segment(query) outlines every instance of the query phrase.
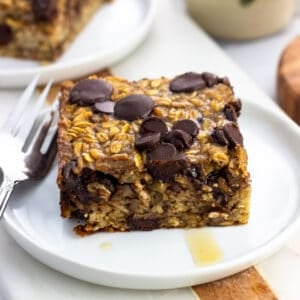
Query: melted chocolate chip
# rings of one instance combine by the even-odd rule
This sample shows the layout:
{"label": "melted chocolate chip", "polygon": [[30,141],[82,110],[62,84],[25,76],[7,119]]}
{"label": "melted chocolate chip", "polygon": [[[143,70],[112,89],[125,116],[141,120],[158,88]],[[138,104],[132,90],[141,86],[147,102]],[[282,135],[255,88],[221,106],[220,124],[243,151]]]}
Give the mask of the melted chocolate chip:
{"label": "melted chocolate chip", "polygon": [[207,87],[211,87],[218,83],[219,81],[218,77],[214,74],[209,72],[205,72],[203,73],[202,74],[203,78],[207,86]]}
{"label": "melted chocolate chip", "polygon": [[179,121],[178,121],[173,125],[172,129],[174,130],[179,129],[177,130],[181,130],[185,132],[193,137],[194,137],[198,134],[199,130],[199,129],[197,125],[194,121],[187,119]]}
{"label": "melted chocolate chip", "polygon": [[198,189],[202,186],[204,178],[204,173],[202,167],[198,165],[191,164],[185,171],[184,173],[193,183],[194,187]]}
{"label": "melted chocolate chip", "polygon": [[234,102],[230,104],[234,107],[238,117],[240,116],[240,114],[242,107],[242,103],[240,99],[238,99]]}
{"label": "melted chocolate chip", "polygon": [[215,128],[211,135],[213,142],[222,146],[224,146],[228,145],[228,141],[226,137],[222,128],[217,128],[219,127]]}
{"label": "melted chocolate chip", "polygon": [[236,122],[237,120],[237,114],[234,107],[232,106],[234,105],[228,104],[224,107],[223,111],[227,119],[231,121]]}
{"label": "melted chocolate chip", "polygon": [[160,140],[161,134],[158,132],[154,133],[150,133],[145,135],[139,136],[141,137],[136,138],[135,142],[135,146],[138,150],[142,151],[145,150],[151,150],[154,146],[160,142]]}
{"label": "melted chocolate chip", "polygon": [[228,139],[230,147],[234,147],[239,144],[242,145],[243,145],[243,138],[242,134],[241,134],[238,126],[234,123],[229,123],[225,125],[223,129],[226,137]]}
{"label": "melted chocolate chip", "polygon": [[31,0],[32,4],[32,10],[36,21],[51,21],[54,16],[55,16],[56,12],[56,10],[57,0]]}
{"label": "melted chocolate chip", "polygon": [[177,152],[175,146],[169,143],[164,143],[157,145],[150,153],[149,151],[147,157],[148,159],[149,160],[171,160],[175,158],[177,154]]}
{"label": "melted chocolate chip", "polygon": [[206,87],[206,83],[203,78],[202,74],[192,72],[188,72],[178,76],[173,79],[170,83],[170,90],[175,93],[184,92],[192,92],[196,90],[200,90]]}
{"label": "melted chocolate chip", "polygon": [[84,203],[101,201],[101,194],[98,194],[96,190],[95,193],[91,193],[88,189],[88,185],[92,183],[102,184],[110,191],[111,195],[115,192],[117,181],[113,176],[97,171],[95,171],[85,168],[82,172],[80,176],[77,175],[72,172],[72,169],[75,163],[73,162],[66,164],[63,170],[63,192],[68,190],[76,194],[80,202]]}
{"label": "melted chocolate chip", "polygon": [[178,151],[181,151],[185,149],[190,147],[192,144],[192,139],[191,135],[187,134],[186,132],[181,130],[176,129],[171,131],[164,137],[164,141],[168,143],[170,143],[174,145]]}
{"label": "melted chocolate chip", "polygon": [[226,207],[226,205],[228,201],[226,195],[218,188],[214,188],[213,191],[213,197],[216,205],[223,208],[225,205]]}
{"label": "melted chocolate chip", "polygon": [[130,230],[136,230],[149,231],[159,227],[159,223],[157,219],[146,218],[142,217],[136,217],[130,216],[127,221],[127,222],[129,226]]}
{"label": "melted chocolate chip", "polygon": [[156,117],[150,117],[146,119],[145,119],[141,125],[140,130],[140,132],[141,134],[154,133],[158,132],[162,134],[166,133],[168,130],[166,123],[160,118]]}
{"label": "melted chocolate chip", "polygon": [[230,81],[228,77],[222,77],[224,78],[220,78],[219,77],[218,82],[226,85],[231,86],[231,85]]}
{"label": "melted chocolate chip", "polygon": [[94,104],[94,108],[93,106],[95,112],[99,112],[109,114],[113,114],[114,112],[115,102],[110,101],[107,101],[103,102],[99,102]]}
{"label": "melted chocolate chip", "polygon": [[112,85],[107,82],[103,80],[89,79],[84,79],[77,84],[73,87],[70,93],[70,103],[79,105],[83,106],[87,106],[92,105],[98,102],[108,101],[112,95],[113,89]]}
{"label": "melted chocolate chip", "polygon": [[154,107],[154,103],[152,99],[149,97],[145,95],[141,94],[133,94],[122,99],[116,103],[115,108],[115,116],[120,119],[124,119],[128,121],[134,121],[134,120],[146,118],[152,111]]}
{"label": "melted chocolate chip", "polygon": [[1,25],[0,26],[0,46],[2,46],[6,45],[12,41],[13,37],[13,33],[11,29],[8,25],[4,24],[3,24]]}
{"label": "melted chocolate chip", "polygon": [[220,173],[219,170],[215,170],[211,172],[207,175],[206,180],[206,182],[204,182],[208,185],[212,185],[217,182],[219,177],[220,177]]}
{"label": "melted chocolate chip", "polygon": [[166,181],[170,180],[173,176],[180,172],[184,171],[188,166],[188,161],[186,157],[182,154],[178,154],[180,155],[177,155],[171,159],[167,160],[151,160],[147,161],[147,166],[148,170],[155,179]]}

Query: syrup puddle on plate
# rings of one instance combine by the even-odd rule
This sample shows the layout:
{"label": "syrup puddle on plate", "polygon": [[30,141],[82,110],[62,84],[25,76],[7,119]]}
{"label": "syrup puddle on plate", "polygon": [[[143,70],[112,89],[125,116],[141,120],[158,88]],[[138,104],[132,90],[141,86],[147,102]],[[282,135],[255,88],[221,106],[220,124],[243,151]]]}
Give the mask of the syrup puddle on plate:
{"label": "syrup puddle on plate", "polygon": [[104,242],[100,244],[100,246],[101,250],[102,250],[106,251],[111,249],[112,248],[112,244],[108,242]]}
{"label": "syrup puddle on plate", "polygon": [[194,230],[189,230],[185,232],[185,239],[189,250],[192,256],[194,263],[198,266],[205,266],[209,265],[214,264],[223,260],[223,253],[220,247],[214,237],[211,231],[204,229],[196,229]]}

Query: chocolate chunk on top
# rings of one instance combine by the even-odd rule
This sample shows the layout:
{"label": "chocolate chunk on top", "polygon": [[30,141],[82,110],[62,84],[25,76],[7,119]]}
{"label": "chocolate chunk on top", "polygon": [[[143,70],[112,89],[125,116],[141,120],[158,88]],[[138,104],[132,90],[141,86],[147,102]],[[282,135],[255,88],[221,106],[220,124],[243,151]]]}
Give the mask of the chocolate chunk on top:
{"label": "chocolate chunk on top", "polygon": [[197,73],[193,72],[188,72],[174,78],[170,83],[170,90],[175,93],[182,92],[192,92],[196,90],[200,90],[206,87],[206,83],[204,79],[203,78],[202,74]]}
{"label": "chocolate chunk on top", "polygon": [[177,129],[171,131],[165,136],[164,141],[170,143],[174,145],[178,151],[181,151],[185,149],[190,147],[192,144],[192,139],[191,135],[190,135],[184,131]]}
{"label": "chocolate chunk on top", "polygon": [[95,104],[95,103],[109,100],[113,92],[113,88],[111,84],[103,80],[89,79],[82,80],[71,89],[69,101],[73,104],[77,104],[83,106],[87,106]]}
{"label": "chocolate chunk on top", "polygon": [[181,120],[176,122],[173,126],[172,129],[174,130],[178,129],[184,131],[188,134],[194,137],[198,134],[199,130],[198,126],[194,121],[187,119],[183,120]]}
{"label": "chocolate chunk on top", "polygon": [[241,111],[242,107],[242,103],[240,99],[237,99],[236,101],[232,103],[233,107],[234,107],[238,117],[240,116]]}
{"label": "chocolate chunk on top", "polygon": [[110,101],[106,101],[104,102],[99,102],[94,104],[94,108],[93,106],[95,112],[99,112],[109,114],[113,114],[114,112],[114,110],[115,102]]}
{"label": "chocolate chunk on top", "polygon": [[0,25],[0,46],[2,46],[6,45],[12,41],[13,37],[13,33],[11,29],[8,25],[4,24]]}
{"label": "chocolate chunk on top", "polygon": [[170,160],[174,159],[177,154],[177,153],[176,149],[174,145],[169,143],[161,143],[163,144],[159,144],[153,151],[150,152],[149,151],[147,156],[148,160]]}
{"label": "chocolate chunk on top", "polygon": [[211,87],[218,83],[218,77],[214,74],[209,72],[206,72],[202,73],[202,76],[207,86],[207,87]]}
{"label": "chocolate chunk on top", "polygon": [[57,0],[31,0],[32,4],[32,10],[36,21],[51,21],[54,16],[55,16],[56,10]]}
{"label": "chocolate chunk on top", "polygon": [[228,145],[228,141],[226,137],[222,128],[217,128],[219,127],[215,128],[211,135],[213,142],[222,146],[224,146]]}
{"label": "chocolate chunk on top", "polygon": [[172,178],[176,174],[181,171],[187,168],[188,162],[186,157],[182,154],[178,154],[174,145],[167,143],[163,143],[157,145],[152,151],[148,152],[147,157],[147,162],[146,166],[151,174],[155,179],[166,181]]}
{"label": "chocolate chunk on top", "polygon": [[151,150],[154,146],[160,142],[161,134],[158,132],[154,133],[151,133],[140,136],[136,138],[135,143],[135,147],[139,150],[141,151],[146,150]]}
{"label": "chocolate chunk on top", "polygon": [[231,121],[236,122],[237,120],[237,114],[235,109],[232,104],[228,104],[224,107],[223,111],[227,119]]}
{"label": "chocolate chunk on top", "polygon": [[142,134],[158,132],[162,134],[166,133],[168,130],[166,123],[160,118],[156,117],[147,117],[149,118],[145,119],[141,125],[140,129],[140,133]]}
{"label": "chocolate chunk on top", "polygon": [[186,157],[182,154],[180,154],[169,160],[152,160],[147,162],[147,166],[148,170],[153,177],[158,180],[167,181],[173,178],[175,175],[184,170],[188,167],[188,161]]}
{"label": "chocolate chunk on top", "polygon": [[223,129],[226,137],[228,140],[231,147],[233,147],[239,144],[242,145],[243,145],[243,138],[242,134],[241,134],[238,126],[234,123],[229,123],[225,125]]}
{"label": "chocolate chunk on top", "polygon": [[154,107],[154,103],[152,99],[149,97],[145,95],[141,94],[133,94],[123,98],[116,103],[114,111],[116,117],[120,119],[123,119],[129,121],[134,121],[134,120],[146,118],[152,111]]}

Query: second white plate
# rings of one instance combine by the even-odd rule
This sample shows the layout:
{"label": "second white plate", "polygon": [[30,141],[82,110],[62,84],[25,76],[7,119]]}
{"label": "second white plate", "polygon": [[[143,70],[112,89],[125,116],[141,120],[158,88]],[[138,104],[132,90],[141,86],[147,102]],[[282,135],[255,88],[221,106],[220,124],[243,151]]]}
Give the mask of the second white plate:
{"label": "second white plate", "polygon": [[[56,184],[56,167],[42,183],[19,186],[10,202],[5,215],[5,223],[8,231],[20,245],[40,261],[57,270],[77,278],[91,282],[115,287],[141,289],[155,289],[183,287],[215,280],[242,270],[270,255],[280,248],[299,223],[300,209],[300,180],[299,173],[300,133],[299,128],[295,125],[273,105],[265,106],[245,101],[240,122],[249,156],[249,167],[252,178],[251,220],[248,225],[205,229],[210,231],[221,248],[225,258],[222,261],[213,265],[199,267],[194,264],[184,238],[184,230],[156,230],[151,232],[99,233],[83,238],[76,236],[72,230],[74,223],[60,217],[59,206],[59,194]],[[109,242],[111,248],[106,250],[99,246]]]}
{"label": "second white plate", "polygon": [[141,43],[150,29],[155,15],[156,7],[156,0],[114,0],[112,3],[104,5],[97,13],[72,44],[70,48],[55,62],[48,65],[42,66],[36,61],[0,57],[0,87],[15,87],[26,86],[36,74],[41,74],[41,81],[44,83],[53,78],[57,81],[74,78],[98,71],[102,68],[110,66],[114,63],[125,57]]}

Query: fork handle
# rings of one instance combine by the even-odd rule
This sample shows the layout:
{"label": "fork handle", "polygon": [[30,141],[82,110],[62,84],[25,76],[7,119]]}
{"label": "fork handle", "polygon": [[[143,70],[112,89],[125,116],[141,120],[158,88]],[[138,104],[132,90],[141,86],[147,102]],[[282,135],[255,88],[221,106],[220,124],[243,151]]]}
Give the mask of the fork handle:
{"label": "fork handle", "polygon": [[3,181],[0,188],[0,219],[1,219],[3,215],[9,199],[12,192],[14,188],[15,182],[15,181],[8,177],[4,175]]}

